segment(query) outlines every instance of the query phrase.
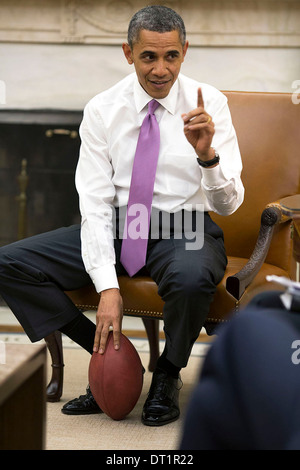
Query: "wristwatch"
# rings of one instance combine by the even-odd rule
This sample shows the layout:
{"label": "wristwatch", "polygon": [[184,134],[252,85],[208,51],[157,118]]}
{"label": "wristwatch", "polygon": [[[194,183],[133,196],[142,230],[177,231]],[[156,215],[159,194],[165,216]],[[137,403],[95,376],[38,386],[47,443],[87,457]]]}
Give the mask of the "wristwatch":
{"label": "wristwatch", "polygon": [[203,167],[205,168],[210,167],[214,165],[219,162],[220,158],[218,154],[216,152],[214,158],[211,159],[207,161],[203,161],[198,158],[197,159],[198,164]]}

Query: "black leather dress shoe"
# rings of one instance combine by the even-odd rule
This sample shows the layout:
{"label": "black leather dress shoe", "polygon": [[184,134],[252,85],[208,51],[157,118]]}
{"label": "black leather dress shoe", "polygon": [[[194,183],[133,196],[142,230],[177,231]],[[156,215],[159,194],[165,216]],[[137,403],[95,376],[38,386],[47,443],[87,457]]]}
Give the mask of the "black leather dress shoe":
{"label": "black leather dress shoe", "polygon": [[152,382],[148,396],[143,409],[142,418],[143,424],[150,426],[161,426],[173,422],[179,418],[180,412],[178,400],[179,398],[179,391],[182,386],[181,378],[176,379],[169,375],[164,371],[160,369],[156,369],[153,374]]}
{"label": "black leather dress shoe", "polygon": [[82,395],[66,403],[63,407],[61,411],[65,414],[74,415],[82,415],[102,413],[102,411],[96,402],[92,394],[89,385],[86,390],[86,395]]}

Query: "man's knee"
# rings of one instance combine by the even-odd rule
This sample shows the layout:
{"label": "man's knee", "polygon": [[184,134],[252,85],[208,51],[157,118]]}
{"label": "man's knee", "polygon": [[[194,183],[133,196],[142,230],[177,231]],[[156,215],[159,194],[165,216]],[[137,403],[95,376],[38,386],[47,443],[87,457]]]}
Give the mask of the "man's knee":
{"label": "man's knee", "polygon": [[188,265],[184,265],[174,262],[165,276],[165,287],[175,293],[184,297],[199,295],[199,297],[204,294],[212,295],[215,291],[216,285],[211,271],[207,267],[194,264]]}
{"label": "man's knee", "polygon": [[186,270],[182,275],[182,291],[187,295],[194,295],[201,294],[205,293],[210,294],[214,293],[216,286],[211,272],[208,268],[201,266],[194,266]]}
{"label": "man's knee", "polygon": [[0,248],[0,284],[4,285],[7,279],[8,282],[14,279],[22,280],[35,279],[39,282],[43,280],[43,276],[41,276],[41,272],[40,268],[34,268],[31,264],[27,262],[27,257],[28,255],[20,243],[17,242]]}
{"label": "man's knee", "polygon": [[180,281],[181,288],[188,295],[200,293],[206,293],[211,295],[215,292],[216,286],[222,281],[226,267],[226,256],[216,250],[212,249],[212,244],[207,242],[200,250],[190,251],[192,250],[183,250],[181,245],[173,264],[175,275]]}

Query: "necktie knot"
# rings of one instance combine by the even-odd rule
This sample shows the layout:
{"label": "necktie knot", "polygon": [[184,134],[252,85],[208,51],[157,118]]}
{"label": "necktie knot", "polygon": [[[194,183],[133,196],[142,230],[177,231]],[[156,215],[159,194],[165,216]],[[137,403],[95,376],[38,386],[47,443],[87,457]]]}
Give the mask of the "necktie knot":
{"label": "necktie knot", "polygon": [[159,103],[155,100],[154,99],[152,100],[148,103],[148,113],[150,114],[154,114],[155,111],[159,105]]}

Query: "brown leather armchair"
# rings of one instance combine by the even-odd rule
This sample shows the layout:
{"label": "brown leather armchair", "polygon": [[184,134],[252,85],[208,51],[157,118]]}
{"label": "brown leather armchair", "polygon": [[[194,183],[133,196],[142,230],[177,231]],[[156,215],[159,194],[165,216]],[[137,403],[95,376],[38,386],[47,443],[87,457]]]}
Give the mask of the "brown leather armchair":
{"label": "brown leather armchair", "polygon": [[[266,274],[272,274],[295,278],[296,267],[291,239],[292,215],[286,212],[280,202],[282,198],[300,193],[300,105],[293,104],[291,94],[244,92],[226,92],[233,121],[238,137],[243,163],[242,177],[245,188],[245,199],[243,205],[231,216],[224,217],[212,214],[213,219],[223,228],[228,258],[228,265],[224,278],[218,286],[205,326],[208,334],[212,334],[216,326],[227,319],[230,315],[235,314],[259,292],[275,287],[266,281]],[[131,279],[124,276],[119,278],[124,307],[124,314],[143,318],[150,345],[150,357],[149,370],[153,370],[158,356],[158,320],[163,318],[163,303],[157,293],[157,286],[149,277],[136,277]],[[48,401],[58,401],[62,393],[63,375],[63,357],[60,334],[56,332],[45,339],[49,348],[53,363],[53,374],[47,390]],[[99,297],[92,286],[66,293],[81,310],[97,310]]]}

